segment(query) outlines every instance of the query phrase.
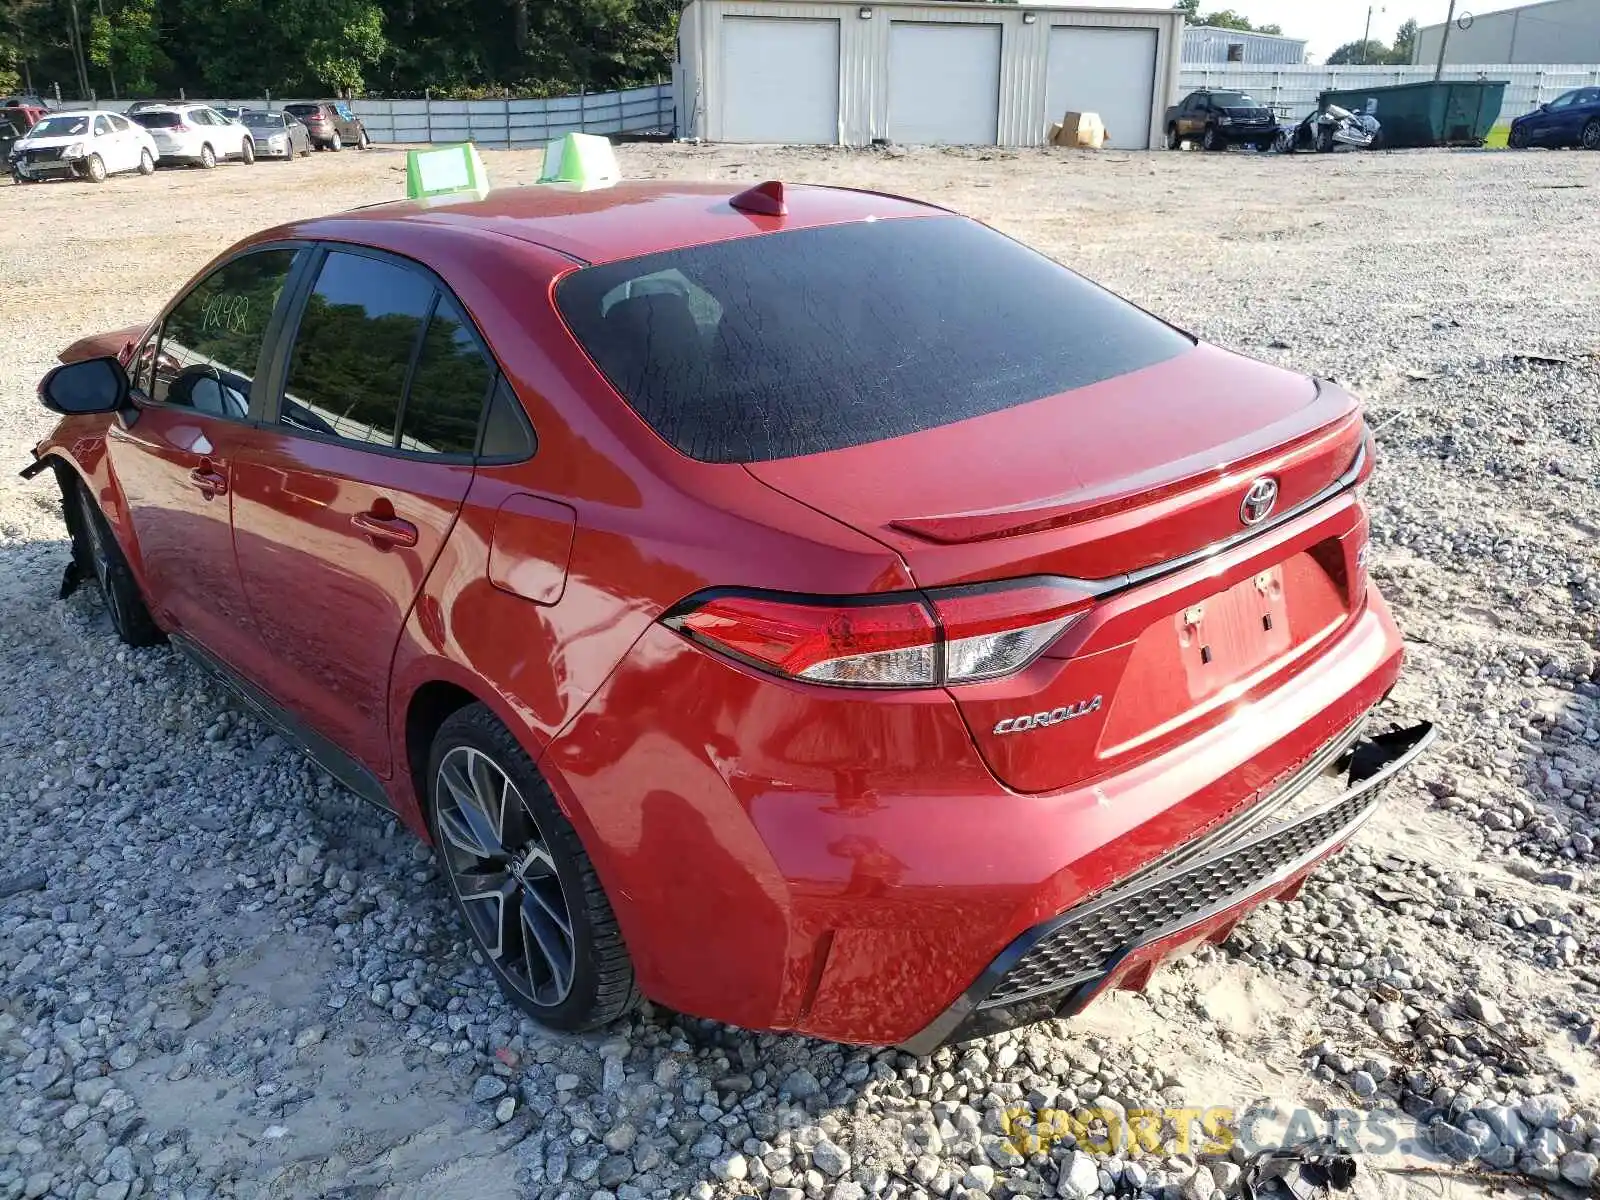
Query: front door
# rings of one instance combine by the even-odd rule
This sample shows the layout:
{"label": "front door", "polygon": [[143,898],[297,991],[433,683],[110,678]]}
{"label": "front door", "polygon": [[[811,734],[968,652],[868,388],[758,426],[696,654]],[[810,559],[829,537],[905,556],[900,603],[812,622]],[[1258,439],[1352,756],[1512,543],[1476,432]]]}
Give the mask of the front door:
{"label": "front door", "polygon": [[245,253],[212,271],[176,304],[134,353],[134,396],[137,418],[112,424],[107,437],[108,454],[134,529],[148,599],[165,624],[187,635],[236,668],[249,661],[259,643],[236,569],[231,528],[232,473],[242,442],[252,433],[251,414],[261,400],[254,385],[262,348],[298,251],[278,247]]}
{"label": "front door", "polygon": [[326,253],[286,357],[285,381],[275,425],[257,431],[233,468],[234,535],[240,575],[264,644],[260,684],[319,733],[382,777],[391,771],[387,714],[388,685],[393,654],[413,602],[448,535],[470,485],[479,420],[497,370],[449,293],[415,265],[369,252],[341,249]]}

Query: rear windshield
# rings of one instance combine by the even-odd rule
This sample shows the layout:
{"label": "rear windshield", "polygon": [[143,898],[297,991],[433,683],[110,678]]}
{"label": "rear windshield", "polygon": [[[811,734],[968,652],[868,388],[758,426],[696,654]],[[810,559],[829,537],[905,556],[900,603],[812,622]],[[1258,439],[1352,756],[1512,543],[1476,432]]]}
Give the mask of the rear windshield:
{"label": "rear windshield", "polygon": [[1187,337],[1039,254],[975,222],[954,216],[855,223],[737,239],[580,269],[559,283],[556,303],[576,337],[630,406],[668,442],[690,458],[719,463],[756,462],[829,451],[943,426],[1084,386],[1172,358],[1193,344]]}
{"label": "rear windshield", "polygon": [[163,128],[174,127],[182,123],[182,117],[180,113],[169,111],[145,111],[129,115],[130,119],[146,128]]}
{"label": "rear windshield", "polygon": [[284,111],[297,116],[311,116],[320,114],[321,105],[313,104],[291,104],[285,106]]}
{"label": "rear windshield", "polygon": [[247,126],[264,127],[274,126],[275,127],[283,127],[283,118],[279,115],[274,113],[245,111],[239,119]]}

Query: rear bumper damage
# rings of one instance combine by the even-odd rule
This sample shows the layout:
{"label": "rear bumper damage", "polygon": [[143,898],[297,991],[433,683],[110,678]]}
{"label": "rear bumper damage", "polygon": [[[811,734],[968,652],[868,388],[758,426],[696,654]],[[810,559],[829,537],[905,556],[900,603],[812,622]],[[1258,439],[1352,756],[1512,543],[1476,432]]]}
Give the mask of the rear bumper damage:
{"label": "rear bumper damage", "polygon": [[[911,1053],[926,1054],[946,1043],[972,1039],[1036,1021],[1078,1013],[1102,990],[1140,985],[1163,959],[1203,940],[1220,941],[1255,905],[1296,890],[1307,874],[1354,835],[1375,810],[1387,785],[1426,750],[1437,734],[1430,722],[1409,728],[1363,739],[1355,728],[1336,739],[1261,804],[1114,887],[1017,937],[949,1008],[901,1047]],[[1283,817],[1323,774],[1347,773],[1341,793],[1292,818]]]}

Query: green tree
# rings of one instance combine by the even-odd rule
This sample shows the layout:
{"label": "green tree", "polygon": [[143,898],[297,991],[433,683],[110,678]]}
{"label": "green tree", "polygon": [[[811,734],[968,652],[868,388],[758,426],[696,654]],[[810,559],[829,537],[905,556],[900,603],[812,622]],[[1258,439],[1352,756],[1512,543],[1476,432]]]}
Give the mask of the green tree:
{"label": "green tree", "polygon": [[1402,24],[1397,32],[1395,42],[1387,61],[1397,65],[1408,65],[1413,61],[1419,31],[1418,22],[1414,19],[1409,19]]}
{"label": "green tree", "polygon": [[1380,41],[1374,39],[1364,43],[1358,40],[1340,46],[1327,57],[1327,65],[1339,65],[1382,64],[1390,61],[1390,48]]}

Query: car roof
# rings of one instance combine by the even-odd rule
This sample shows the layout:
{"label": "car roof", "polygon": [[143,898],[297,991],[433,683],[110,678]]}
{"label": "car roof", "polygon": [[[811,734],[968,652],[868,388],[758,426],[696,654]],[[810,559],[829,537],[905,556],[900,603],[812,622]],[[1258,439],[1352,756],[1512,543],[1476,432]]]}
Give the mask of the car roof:
{"label": "car roof", "polygon": [[758,234],[868,220],[939,215],[948,212],[933,205],[881,193],[812,185],[785,186],[786,215],[772,216],[736,209],[728,203],[747,185],[697,182],[637,181],[587,191],[564,185],[536,185],[495,190],[483,198],[439,198],[383,204],[285,226],[257,238],[296,237],[349,240],[406,253],[406,243],[418,245],[448,231],[458,236],[501,236],[543,246],[583,263],[598,263]]}

